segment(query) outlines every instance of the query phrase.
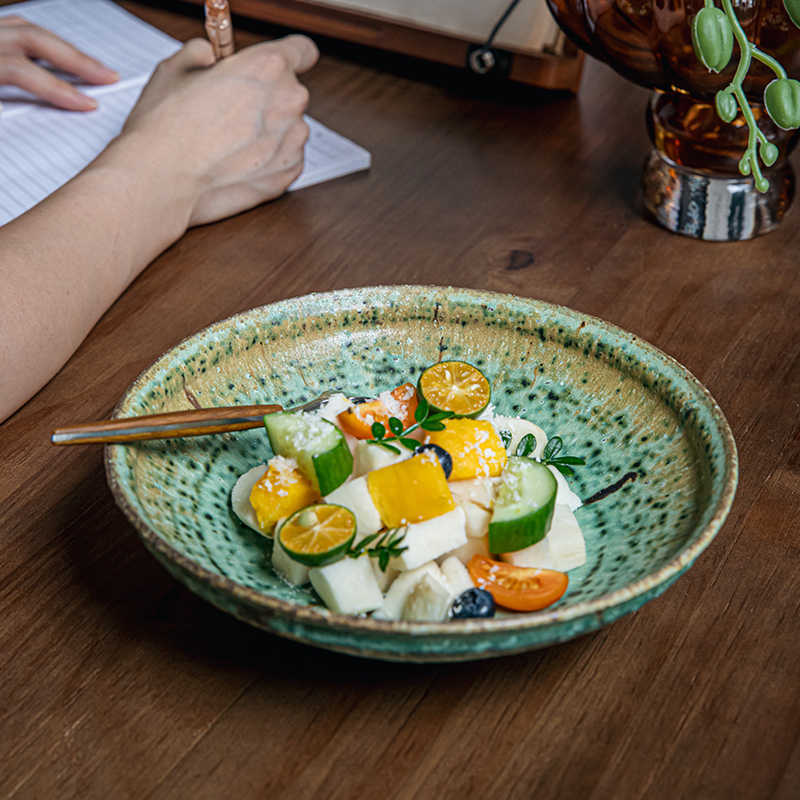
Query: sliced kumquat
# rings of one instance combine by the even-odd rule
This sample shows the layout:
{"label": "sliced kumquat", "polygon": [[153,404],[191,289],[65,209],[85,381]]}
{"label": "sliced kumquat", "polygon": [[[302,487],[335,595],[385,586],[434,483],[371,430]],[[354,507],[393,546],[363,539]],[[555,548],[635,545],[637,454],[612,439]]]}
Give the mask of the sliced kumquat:
{"label": "sliced kumquat", "polygon": [[481,371],[467,362],[459,361],[443,361],[424,370],[418,382],[418,392],[428,403],[433,411],[449,411],[460,416],[475,416],[486,408],[491,398],[491,388],[488,380]]}
{"label": "sliced kumquat", "polygon": [[356,531],[355,517],[349,509],[333,504],[314,504],[296,512],[278,529],[278,536],[282,547],[291,558],[310,567],[327,565],[344,557],[354,538]]}

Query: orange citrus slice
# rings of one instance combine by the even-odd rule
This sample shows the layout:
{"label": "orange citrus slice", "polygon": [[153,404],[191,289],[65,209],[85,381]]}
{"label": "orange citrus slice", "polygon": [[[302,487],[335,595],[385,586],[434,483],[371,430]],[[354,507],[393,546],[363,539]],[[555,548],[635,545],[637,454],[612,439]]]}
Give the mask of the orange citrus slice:
{"label": "orange citrus slice", "polygon": [[280,528],[278,533],[280,544],[291,558],[310,567],[327,565],[344,557],[355,536],[356,530],[356,520],[352,512],[342,506],[331,504],[314,504],[296,512],[286,520]]}
{"label": "orange citrus slice", "polygon": [[467,362],[459,361],[443,361],[424,370],[419,379],[418,391],[434,411],[449,411],[460,416],[475,416],[485,409],[491,398],[491,388],[488,380],[481,371]]}

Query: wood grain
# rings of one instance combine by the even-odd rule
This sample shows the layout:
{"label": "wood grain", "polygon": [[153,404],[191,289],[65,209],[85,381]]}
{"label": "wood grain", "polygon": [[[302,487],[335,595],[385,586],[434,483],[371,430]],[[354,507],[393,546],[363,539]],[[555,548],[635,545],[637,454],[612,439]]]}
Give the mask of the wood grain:
{"label": "wood grain", "polygon": [[[798,207],[791,209],[781,229],[759,240],[731,245],[709,244],[670,235],[642,218],[637,197],[638,174],[647,148],[642,112],[647,94],[591,61],[578,97],[465,83],[452,71],[323,41],[321,64],[308,76],[312,115],[371,149],[373,170],[293,194],[225,222],[192,230],[151,265],[107,313],[63,370],[0,429],[0,796],[11,798],[457,798],[796,798],[800,793],[800,555],[797,534],[800,511],[800,291]],[[169,577],[146,552],[105,486],[99,448],[51,448],[47,433],[61,420],[106,417],[131,380],[164,350],[205,325],[250,307],[313,290],[400,282],[445,283],[518,293],[576,307],[630,329],[680,360],[709,387],[730,419],[741,455],[741,484],[729,522],[694,567],[659,599],[597,634],[539,652],[484,663],[408,666],[367,662],[305,648],[249,628],[198,600]],[[201,33],[200,20],[163,7],[123,4],[181,39]],[[254,25],[236,36],[242,45],[272,32]]]}

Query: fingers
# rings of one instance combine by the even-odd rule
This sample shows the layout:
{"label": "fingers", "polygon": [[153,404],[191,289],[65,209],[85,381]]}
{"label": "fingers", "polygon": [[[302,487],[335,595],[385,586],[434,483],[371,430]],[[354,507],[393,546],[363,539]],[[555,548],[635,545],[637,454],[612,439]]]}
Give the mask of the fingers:
{"label": "fingers", "polygon": [[15,85],[54,105],[68,110],[87,111],[95,109],[97,105],[95,100],[80,92],[68,83],[58,78],[47,70],[30,61],[25,56],[14,56],[0,59],[0,83]]}
{"label": "fingers", "polygon": [[87,55],[49,31],[31,24],[19,25],[17,34],[22,51],[29,57],[46,59],[53,67],[72,73],[90,84],[108,84],[119,80],[119,74]]}
{"label": "fingers", "polygon": [[316,45],[306,36],[294,34],[271,43],[275,48],[280,50],[287,60],[291,69],[296,73],[302,73],[312,68],[317,62],[319,55]]}
{"label": "fingers", "polygon": [[312,41],[307,37],[300,35],[291,35],[281,39],[252,46],[241,53],[248,61],[253,61],[260,68],[265,77],[274,77],[281,71],[288,69],[295,73],[302,73],[313,67],[318,58],[318,50]]}

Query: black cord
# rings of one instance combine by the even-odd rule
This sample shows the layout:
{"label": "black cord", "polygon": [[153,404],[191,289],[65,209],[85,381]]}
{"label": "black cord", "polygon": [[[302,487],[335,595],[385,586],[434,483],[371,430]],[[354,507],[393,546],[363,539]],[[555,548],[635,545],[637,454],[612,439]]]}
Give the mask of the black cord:
{"label": "black cord", "polygon": [[483,47],[487,48],[491,46],[494,39],[510,15],[519,3],[520,0],[512,0],[508,6],[496,23]]}

